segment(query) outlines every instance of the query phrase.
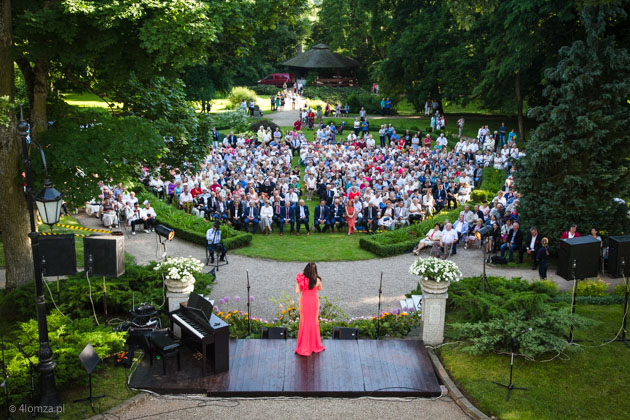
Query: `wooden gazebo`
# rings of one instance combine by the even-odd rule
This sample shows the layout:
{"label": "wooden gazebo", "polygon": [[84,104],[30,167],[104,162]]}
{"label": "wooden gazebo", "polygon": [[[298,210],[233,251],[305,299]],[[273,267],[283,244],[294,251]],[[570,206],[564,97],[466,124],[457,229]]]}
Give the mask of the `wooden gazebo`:
{"label": "wooden gazebo", "polygon": [[297,55],[281,64],[287,66],[300,75],[304,75],[312,70],[317,71],[318,77],[314,84],[325,86],[353,86],[357,84],[356,78],[354,76],[354,69],[360,65],[357,61],[337,53],[333,53],[327,45],[323,44],[318,44],[303,53]]}

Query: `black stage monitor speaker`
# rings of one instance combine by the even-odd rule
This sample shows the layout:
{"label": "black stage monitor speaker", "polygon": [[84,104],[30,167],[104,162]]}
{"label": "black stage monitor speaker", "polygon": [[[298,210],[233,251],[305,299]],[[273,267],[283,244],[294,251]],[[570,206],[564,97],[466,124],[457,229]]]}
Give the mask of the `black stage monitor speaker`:
{"label": "black stage monitor speaker", "polygon": [[359,336],[359,330],[356,328],[337,327],[333,327],[333,339],[348,340],[357,340]]}
{"label": "black stage monitor speaker", "polygon": [[[630,235],[626,235],[624,236],[611,236],[609,239],[608,264],[608,272],[611,277],[621,277],[624,273],[626,277],[630,276]],[[625,267],[622,271],[622,260]]]}
{"label": "black stage monitor speaker", "polygon": [[75,238],[74,234],[65,234],[63,235],[39,236],[38,240],[39,246],[39,252],[43,276],[55,276],[72,275],[76,273],[76,259]]}
{"label": "black stage monitor speaker", "polygon": [[89,270],[90,275],[97,276],[118,277],[125,273],[124,248],[124,236],[94,236],[84,237],[84,266],[85,270]]}
{"label": "black stage monitor speaker", "polygon": [[265,339],[286,339],[287,337],[287,328],[285,327],[263,327],[262,332],[262,338]]}
{"label": "black stage monitor speaker", "polygon": [[[574,274],[577,280],[595,277],[597,276],[600,262],[601,242],[590,236],[581,237],[561,240],[559,244],[558,265],[557,274],[567,280],[572,282]],[[571,268],[575,261],[575,269]]]}

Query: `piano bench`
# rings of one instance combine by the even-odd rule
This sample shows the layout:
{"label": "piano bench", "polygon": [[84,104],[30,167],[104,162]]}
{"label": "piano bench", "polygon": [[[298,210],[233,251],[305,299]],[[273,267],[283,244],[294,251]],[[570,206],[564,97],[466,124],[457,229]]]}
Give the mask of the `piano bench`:
{"label": "piano bench", "polygon": [[174,341],[170,336],[167,331],[160,331],[147,334],[147,337],[150,361],[150,367],[153,363],[154,352],[161,356],[163,367],[163,374],[166,375],[166,358],[169,357],[176,356],[177,360],[177,370],[179,371],[181,368],[180,353],[179,355],[180,344]]}

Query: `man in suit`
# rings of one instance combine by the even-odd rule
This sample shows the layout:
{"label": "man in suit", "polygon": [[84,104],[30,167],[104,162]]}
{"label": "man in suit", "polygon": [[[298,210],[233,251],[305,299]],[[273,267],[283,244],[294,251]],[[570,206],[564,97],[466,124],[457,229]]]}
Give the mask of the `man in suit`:
{"label": "man in suit", "polygon": [[230,133],[227,137],[228,143],[233,147],[235,147],[237,143],[237,138],[232,130]]}
{"label": "man in suit", "polygon": [[301,224],[304,224],[308,236],[310,235],[309,218],[309,208],[305,205],[304,200],[299,200],[298,205],[294,208],[294,212],[296,221],[296,235],[300,236],[300,230]]}
{"label": "man in suit", "polygon": [[290,233],[293,234],[294,232],[294,224],[295,220],[294,213],[294,207],[291,206],[291,202],[288,200],[284,200],[284,206],[280,210],[279,214],[278,223],[280,232],[280,236],[284,236],[284,227],[288,224],[290,227]]}
{"label": "man in suit", "polygon": [[248,204],[244,209],[243,215],[242,215],[246,233],[249,233],[249,225],[252,224],[252,234],[255,234],[257,230],[259,222],[258,215],[258,209],[255,204],[253,200],[248,202]]}
{"label": "man in suit", "polygon": [[273,205],[273,222],[275,222],[280,228],[280,220],[281,212],[284,207],[284,202],[278,199],[275,199]]}
{"label": "man in suit", "polygon": [[344,206],[340,203],[339,198],[334,198],[334,202],[330,208],[330,220],[329,224],[333,233],[335,228],[336,223],[339,223],[338,228],[340,232],[345,222],[344,217]]}
{"label": "man in suit", "polygon": [[404,205],[404,201],[400,200],[397,205],[394,209],[393,214],[393,219],[394,227],[399,227],[404,226],[409,224],[409,211]]}
{"label": "man in suit", "polygon": [[538,232],[536,227],[531,227],[529,233],[526,235],[524,244],[519,250],[519,263],[523,263],[523,256],[526,252],[528,256],[531,255],[533,259],[533,263],[532,270],[536,270],[537,268],[536,256],[538,251],[542,246],[541,242],[542,236]]}
{"label": "man in suit", "polygon": [[447,201],[447,194],[445,189],[444,188],[443,184],[439,183],[437,189],[434,194],[435,206],[435,213],[439,213],[445,205]]}
{"label": "man in suit", "polygon": [[332,207],[334,201],[334,197],[335,195],[331,184],[327,184],[326,189],[325,195],[326,205],[330,207]]}
{"label": "man in suit", "polygon": [[513,261],[513,254],[515,250],[520,250],[522,243],[523,239],[523,235],[519,228],[519,223],[515,222],[512,228],[509,232],[507,236],[506,243],[501,245],[501,256],[505,258],[505,252],[508,251],[508,262]]}
{"label": "man in suit", "polygon": [[237,197],[228,207],[229,220],[231,224],[236,230],[240,230],[243,225],[243,216],[245,209],[245,203],[239,199],[241,197]]}
{"label": "man in suit", "polygon": [[456,251],[457,245],[461,240],[461,243],[466,243],[467,241],[468,228],[468,224],[465,220],[465,215],[461,212],[458,219],[452,226],[453,230],[457,233],[457,241],[453,242],[452,251],[451,255],[456,255]]}
{"label": "man in suit", "polygon": [[373,202],[369,202],[367,207],[363,211],[363,218],[365,227],[368,234],[374,234],[374,233],[378,227],[379,209],[375,207]]}
{"label": "man in suit", "polygon": [[314,217],[314,226],[317,232],[321,232],[321,225],[324,224],[323,232],[327,231],[330,225],[329,221],[330,215],[330,209],[326,204],[325,200],[321,200],[320,205],[315,208]]}

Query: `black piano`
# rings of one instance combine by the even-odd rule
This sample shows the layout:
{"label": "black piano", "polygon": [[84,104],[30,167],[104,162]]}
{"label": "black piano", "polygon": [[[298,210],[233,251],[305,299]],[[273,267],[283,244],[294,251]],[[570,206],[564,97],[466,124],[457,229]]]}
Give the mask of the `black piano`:
{"label": "black piano", "polygon": [[172,333],[173,326],[178,325],[181,329],[182,342],[200,351],[203,356],[202,372],[205,377],[209,358],[214,368],[214,374],[229,370],[229,325],[213,313],[213,304],[203,297],[195,293],[191,293],[187,304],[180,303],[180,308],[169,313]]}

